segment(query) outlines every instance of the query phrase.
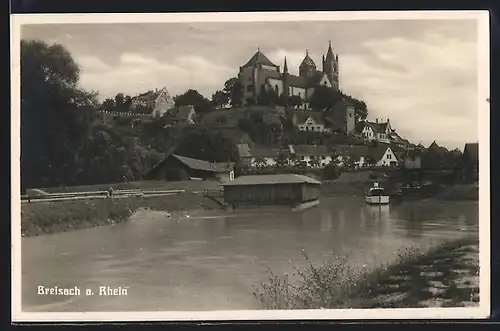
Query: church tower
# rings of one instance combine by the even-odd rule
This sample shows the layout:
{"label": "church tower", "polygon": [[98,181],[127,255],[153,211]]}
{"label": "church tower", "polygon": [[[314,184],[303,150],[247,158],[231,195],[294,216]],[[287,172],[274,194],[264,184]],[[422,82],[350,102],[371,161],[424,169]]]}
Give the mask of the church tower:
{"label": "church tower", "polygon": [[314,76],[317,70],[316,69],[316,65],[312,59],[309,55],[308,50],[306,50],[306,55],[299,67],[299,76],[302,77],[309,77]]}
{"label": "church tower", "polygon": [[290,90],[289,75],[287,62],[286,55],[284,60],[283,75],[283,94],[287,97],[289,96]]}
{"label": "church tower", "polygon": [[338,55],[333,54],[333,48],[332,50],[331,42],[329,42],[329,45],[326,57],[323,56],[323,71],[327,76],[331,83],[334,88],[338,90],[339,88],[339,70]]}

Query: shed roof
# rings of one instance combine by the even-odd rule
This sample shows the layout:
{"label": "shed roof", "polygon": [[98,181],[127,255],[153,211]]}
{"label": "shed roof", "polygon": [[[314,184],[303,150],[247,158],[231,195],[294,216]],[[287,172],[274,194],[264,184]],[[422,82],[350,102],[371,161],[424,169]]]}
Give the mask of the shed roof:
{"label": "shed roof", "polygon": [[253,175],[241,176],[236,178],[232,181],[222,184],[225,186],[241,186],[258,185],[293,184],[307,183],[312,184],[321,184],[321,182],[307,176],[295,174],[272,174],[268,175]]}

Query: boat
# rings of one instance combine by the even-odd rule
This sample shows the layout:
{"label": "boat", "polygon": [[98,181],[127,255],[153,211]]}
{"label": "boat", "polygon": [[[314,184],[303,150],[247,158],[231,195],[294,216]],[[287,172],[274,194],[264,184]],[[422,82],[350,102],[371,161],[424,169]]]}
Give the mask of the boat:
{"label": "boat", "polygon": [[376,181],[371,188],[369,190],[365,198],[366,199],[366,203],[372,205],[382,205],[389,204],[390,198],[389,193],[388,195],[384,188],[380,186]]}

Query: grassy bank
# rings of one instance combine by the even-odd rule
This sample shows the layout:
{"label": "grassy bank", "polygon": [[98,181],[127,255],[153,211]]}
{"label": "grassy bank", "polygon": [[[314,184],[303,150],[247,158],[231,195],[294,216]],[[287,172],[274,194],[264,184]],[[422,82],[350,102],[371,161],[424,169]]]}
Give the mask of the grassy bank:
{"label": "grassy bank", "polygon": [[413,249],[398,253],[397,261],[387,266],[382,266],[376,270],[360,271],[351,267],[346,257],[337,257],[320,265],[314,265],[304,252],[308,267],[300,269],[296,267],[293,276],[298,280],[293,281],[287,276],[278,276],[269,271],[269,278],[258,287],[254,294],[265,309],[314,309],[323,308],[328,309],[351,308],[410,308],[444,306],[450,307],[476,305],[478,301],[478,238],[466,237],[439,245],[427,250]]}
{"label": "grassy bank", "polygon": [[220,184],[216,181],[203,181],[191,180],[189,181],[139,181],[133,182],[111,183],[99,184],[93,185],[77,186],[61,187],[41,188],[42,191],[49,193],[65,193],[76,192],[99,191],[104,191],[111,187],[116,190],[134,189],[147,190],[175,190],[184,189],[187,191],[194,191],[204,189],[213,189],[218,188]]}
{"label": "grassy bank", "polygon": [[80,200],[40,203],[25,203],[21,205],[21,234],[26,237],[80,229],[117,223],[126,220],[139,208],[146,208],[154,210],[174,212],[198,209],[220,209],[219,205],[213,201],[198,194],[185,193],[177,195],[142,197],[133,197],[109,199]]}

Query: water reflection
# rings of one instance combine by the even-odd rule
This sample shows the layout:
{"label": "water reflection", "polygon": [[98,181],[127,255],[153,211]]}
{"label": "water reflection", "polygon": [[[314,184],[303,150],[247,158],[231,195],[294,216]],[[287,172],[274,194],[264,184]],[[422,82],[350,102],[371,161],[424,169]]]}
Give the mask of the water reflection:
{"label": "water reflection", "polygon": [[[467,231],[477,231],[478,214],[477,203],[406,203],[396,206],[367,206],[361,197],[323,199],[318,207],[299,212],[281,209],[239,210],[222,215],[218,212],[193,213],[187,217],[167,217],[165,213],[141,211],[128,222],[112,226],[23,239],[23,309],[60,311],[117,310],[258,309],[260,304],[252,297],[253,286],[265,279],[265,268],[270,267],[277,272],[291,272],[290,260],[299,266],[305,262],[300,253],[305,250],[313,261],[320,261],[327,256],[347,255],[353,263],[378,265],[394,259],[394,252],[409,245],[421,245],[458,236]],[[95,287],[100,285],[113,286],[130,286],[129,296],[120,298],[58,297],[36,295],[36,287],[39,283],[48,286],[66,286]]]}

